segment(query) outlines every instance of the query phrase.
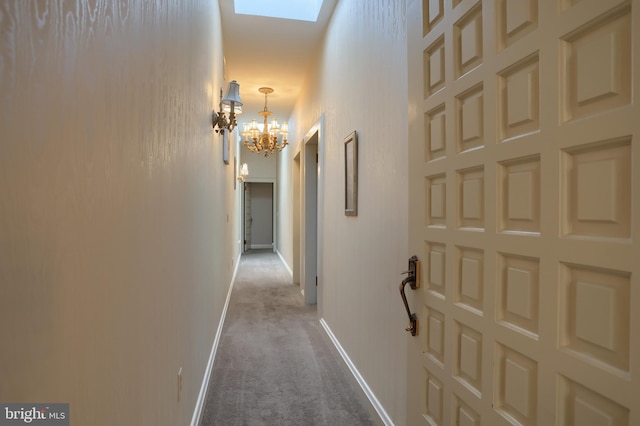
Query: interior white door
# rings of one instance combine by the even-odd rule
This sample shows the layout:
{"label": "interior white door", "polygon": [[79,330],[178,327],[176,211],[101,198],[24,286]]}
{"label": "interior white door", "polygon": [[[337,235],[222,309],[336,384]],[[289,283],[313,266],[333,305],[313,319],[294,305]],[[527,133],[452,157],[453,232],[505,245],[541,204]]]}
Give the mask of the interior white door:
{"label": "interior white door", "polygon": [[637,89],[640,85],[640,1],[634,0],[445,0],[407,0],[410,116],[410,253],[419,256],[423,271],[419,289],[408,292],[410,305],[418,316],[418,335],[409,340],[407,424],[412,425],[640,425],[640,146],[640,100]]}
{"label": "interior white door", "polygon": [[273,249],[273,183],[268,182],[252,182],[247,184],[251,189],[251,208],[250,212],[251,216],[251,243],[250,248],[255,249]]}

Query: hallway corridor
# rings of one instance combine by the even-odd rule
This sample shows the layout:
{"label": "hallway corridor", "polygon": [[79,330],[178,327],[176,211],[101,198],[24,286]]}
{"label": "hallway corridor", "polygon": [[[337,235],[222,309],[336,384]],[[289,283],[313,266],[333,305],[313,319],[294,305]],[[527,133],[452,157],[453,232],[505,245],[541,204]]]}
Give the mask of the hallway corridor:
{"label": "hallway corridor", "polygon": [[298,286],[292,285],[290,277],[277,255],[269,250],[248,252],[242,257],[232,293],[210,381],[201,426],[220,425],[371,425],[375,424],[359,394],[340,364],[336,354],[324,336],[317,319],[316,307],[304,304]]}

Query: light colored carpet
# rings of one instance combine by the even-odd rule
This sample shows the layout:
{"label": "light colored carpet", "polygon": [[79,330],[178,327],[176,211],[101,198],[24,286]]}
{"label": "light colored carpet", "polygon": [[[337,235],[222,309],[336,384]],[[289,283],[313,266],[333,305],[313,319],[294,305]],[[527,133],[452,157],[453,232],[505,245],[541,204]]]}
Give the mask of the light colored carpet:
{"label": "light colored carpet", "polygon": [[290,277],[277,255],[269,251],[254,251],[243,255],[232,293],[210,381],[201,426],[304,425],[375,425],[370,412],[337,358],[335,348],[330,347],[318,322],[315,306],[305,305],[297,285],[292,284]]}

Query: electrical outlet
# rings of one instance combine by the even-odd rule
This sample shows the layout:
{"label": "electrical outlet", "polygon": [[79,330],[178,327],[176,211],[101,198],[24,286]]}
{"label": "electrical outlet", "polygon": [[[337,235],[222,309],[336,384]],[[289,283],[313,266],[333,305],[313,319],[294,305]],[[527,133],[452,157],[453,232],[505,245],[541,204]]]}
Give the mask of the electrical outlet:
{"label": "electrical outlet", "polygon": [[177,382],[177,397],[179,403],[181,401],[182,383],[182,367],[180,367],[178,371]]}

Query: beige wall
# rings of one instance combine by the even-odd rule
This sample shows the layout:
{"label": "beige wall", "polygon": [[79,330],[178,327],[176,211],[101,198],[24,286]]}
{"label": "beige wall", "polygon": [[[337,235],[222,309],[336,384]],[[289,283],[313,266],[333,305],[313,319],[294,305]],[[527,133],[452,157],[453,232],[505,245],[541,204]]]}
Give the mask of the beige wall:
{"label": "beige wall", "polygon": [[[222,50],[218,2],[209,0],[151,1],[80,0],[75,2],[6,0],[0,4],[0,290],[0,402],[70,402],[73,425],[170,425],[189,424],[237,258],[239,231],[234,212],[239,199],[233,189],[233,165],[224,166],[219,138],[210,128],[210,111],[217,102],[222,80]],[[182,401],[177,398],[177,372],[183,367]]]}
{"label": "beige wall", "polygon": [[[324,115],[324,145],[321,149],[321,171],[323,182],[323,226],[319,298],[321,314],[379,401],[396,424],[405,424],[405,380],[407,320],[398,290],[401,272],[406,269],[408,228],[407,221],[407,78],[405,8],[404,3],[390,0],[371,1],[341,0],[337,5],[315,67],[289,121],[293,145],[283,152],[278,172],[279,184],[279,223],[278,248],[289,264],[293,262],[293,229],[285,224],[292,223],[293,211],[292,159],[299,142],[319,119]],[[344,212],[344,139],[353,129],[359,133],[359,201],[357,217],[345,217]]]}
{"label": "beige wall", "polygon": [[249,172],[248,180],[257,181],[271,181],[276,179],[276,170],[277,154],[273,154],[266,157],[262,154],[254,153],[248,150],[243,144],[245,142],[241,142],[241,149],[240,147],[242,163],[247,163]]}

